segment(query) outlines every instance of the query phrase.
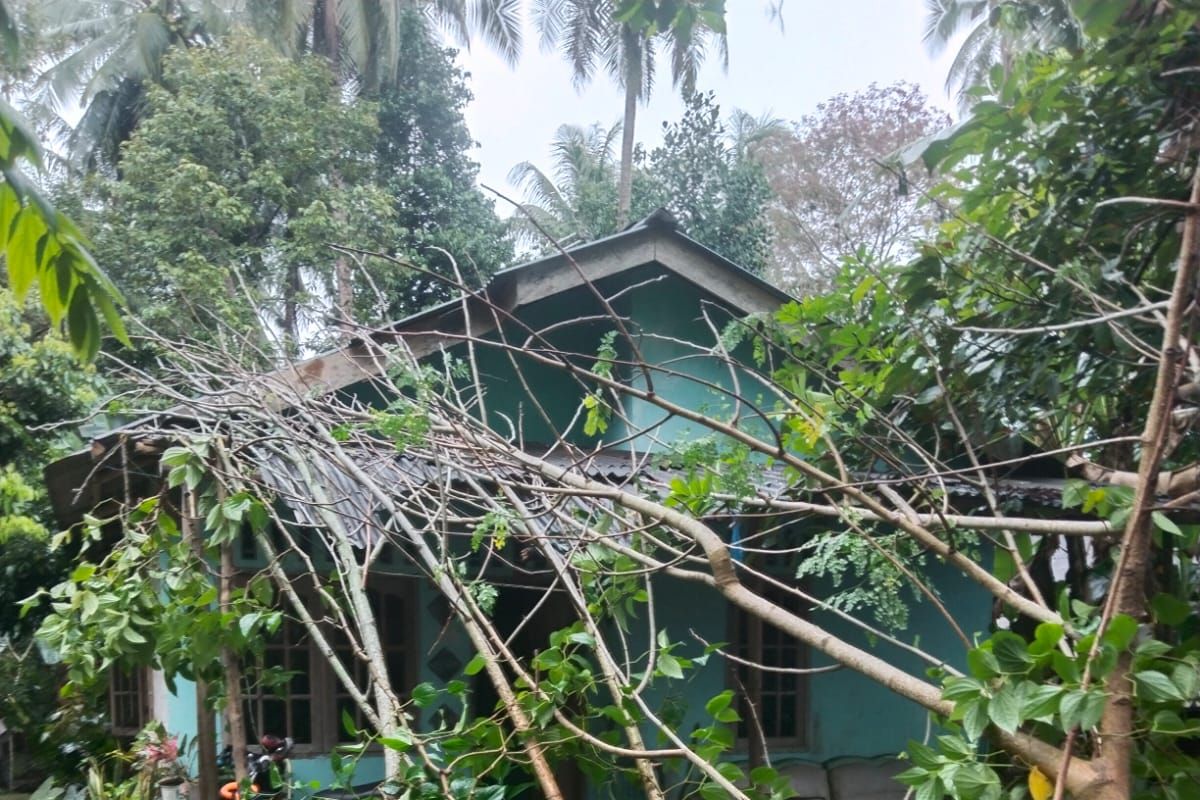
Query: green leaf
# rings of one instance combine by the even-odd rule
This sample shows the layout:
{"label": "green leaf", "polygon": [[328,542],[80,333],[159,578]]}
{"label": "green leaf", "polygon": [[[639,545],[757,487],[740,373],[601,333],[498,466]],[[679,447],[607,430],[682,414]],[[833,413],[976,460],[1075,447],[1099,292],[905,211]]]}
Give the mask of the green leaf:
{"label": "green leaf", "polygon": [[1022,702],[1013,685],[1005,685],[993,696],[989,704],[988,713],[991,720],[998,728],[1009,733],[1015,732],[1021,722]]}
{"label": "green leaf", "polygon": [[1025,674],[1034,663],[1034,659],[1029,655],[1026,644],[1023,638],[1016,634],[1008,631],[999,631],[991,638],[992,651],[1002,671],[1008,674]]}
{"label": "green leaf", "polygon": [[995,656],[989,651],[982,648],[977,648],[968,652],[967,661],[969,672],[976,678],[980,680],[987,680],[997,676],[1002,672],[1000,665]]}
{"label": "green leaf", "polygon": [[989,718],[988,700],[980,698],[967,704],[963,711],[962,720],[964,732],[971,741],[979,740],[987,726]]}
{"label": "green leaf", "polygon": [[1183,536],[1183,532],[1177,524],[1168,517],[1162,511],[1152,511],[1151,516],[1152,520],[1158,529],[1175,536]]}
{"label": "green leaf", "polygon": [[1088,693],[1080,689],[1075,689],[1066,693],[1061,699],[1059,709],[1060,718],[1064,729],[1069,730],[1079,725]]}
{"label": "green leaf", "polygon": [[1022,709],[1022,717],[1026,719],[1043,719],[1051,716],[1057,711],[1063,690],[1059,685],[1041,684],[1030,690],[1025,699]]}
{"label": "green leaf", "polygon": [[239,630],[243,638],[248,639],[261,618],[261,614],[257,612],[251,612],[241,617],[238,621]]}
{"label": "green leaf", "polygon": [[[16,215],[11,224],[11,235],[7,249],[7,264],[9,276],[9,283],[17,301],[23,300],[34,280],[40,276],[45,266],[40,261],[38,255],[38,244],[46,234],[45,222],[33,206],[25,206]],[[56,299],[54,310],[46,309],[55,325],[61,320],[62,310]]]}
{"label": "green leaf", "polygon": [[89,563],[84,563],[75,568],[72,572],[70,577],[72,581],[78,583],[88,580],[96,571],[96,565]]}
{"label": "green leaf", "polygon": [[425,707],[438,697],[438,690],[431,684],[427,682],[422,682],[413,687],[411,694],[411,698],[414,704],[418,707]]}
{"label": "green leaf", "polygon": [[683,672],[678,660],[673,656],[668,653],[660,653],[658,660],[658,670],[664,675],[670,678],[679,679],[683,678]]}
{"label": "green leaf", "polygon": [[715,716],[730,706],[734,695],[732,690],[727,690],[710,699],[706,704],[705,708],[707,713],[711,716]]}
{"label": "green leaf", "polygon": [[979,680],[967,677],[954,676],[946,680],[942,693],[944,699],[957,702],[966,699],[976,698],[983,694],[984,686]]}
{"label": "green leaf", "polygon": [[1117,24],[1129,6],[1125,3],[1108,0],[1070,0],[1070,4],[1075,15],[1079,20],[1088,36],[1102,39],[1107,37],[1113,33]]}
{"label": "green leaf", "polygon": [[463,671],[466,676],[473,676],[479,673],[486,665],[486,659],[481,655],[476,655],[468,662]]}
{"label": "green leaf", "polygon": [[395,751],[403,752],[409,749],[412,745],[412,741],[407,735],[402,732],[397,732],[397,735],[390,737],[380,737],[378,740],[382,746]]}
{"label": "green leaf", "polygon": [[1029,645],[1029,652],[1037,657],[1049,653],[1055,649],[1064,634],[1064,628],[1061,624],[1044,622],[1037,626],[1035,633],[1035,641]]}
{"label": "green leaf", "polygon": [[1152,598],[1151,605],[1157,623],[1172,626],[1181,625],[1193,612],[1190,604],[1171,594],[1161,593]]}
{"label": "green leaf", "polygon": [[1105,643],[1110,645],[1118,651],[1126,650],[1133,643],[1138,631],[1138,624],[1132,617],[1122,614],[1118,614],[1113,616],[1108,625],[1102,638]]}
{"label": "green leaf", "polygon": [[1185,699],[1176,686],[1167,675],[1154,669],[1135,673],[1133,677],[1136,693],[1139,698],[1151,702],[1180,702]]}
{"label": "green leaf", "polygon": [[99,605],[99,601],[95,594],[89,591],[85,591],[80,594],[80,599],[82,611],[81,620],[86,621],[97,612]]}

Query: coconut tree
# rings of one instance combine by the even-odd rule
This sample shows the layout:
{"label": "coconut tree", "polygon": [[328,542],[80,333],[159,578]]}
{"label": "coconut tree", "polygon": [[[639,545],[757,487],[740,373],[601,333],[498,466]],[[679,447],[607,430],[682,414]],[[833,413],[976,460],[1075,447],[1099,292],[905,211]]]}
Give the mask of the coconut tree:
{"label": "coconut tree", "polygon": [[[163,56],[171,47],[204,45],[225,29],[229,18],[221,0],[22,0],[14,5],[37,39],[29,49],[38,56],[37,62],[49,64],[35,77],[33,97],[36,116],[64,138],[74,164],[87,170],[117,164],[119,146],[136,126],[146,83],[161,78]],[[75,124],[68,124],[58,113],[77,104],[83,113]]]}
{"label": "coconut tree", "polygon": [[509,173],[509,181],[522,190],[525,200],[515,218],[515,232],[520,240],[535,247],[545,244],[546,233],[565,246],[595,239],[613,232],[616,227],[616,206],[618,166],[614,157],[614,146],[621,133],[621,123],[606,128],[599,124],[589,126],[561,125],[551,145],[553,160],[552,174],[548,174],[528,161],[516,165]]}
{"label": "coconut tree", "polygon": [[672,84],[686,95],[694,91],[697,72],[714,45],[725,63],[727,59],[723,0],[624,0],[533,0],[534,21],[545,49],[558,51],[570,63],[576,88],[582,88],[602,67],[624,91],[624,108],[617,205],[618,228],[628,222],[632,192],[634,136],[638,103],[647,100],[653,85],[657,50],[669,51]]}
{"label": "coconut tree", "polygon": [[1047,50],[1062,47],[1074,50],[1081,46],[1083,37],[1082,27],[1072,11],[1070,0],[927,0],[924,39],[931,54],[936,58],[962,31],[967,31],[948,72],[945,90],[956,92],[961,98],[966,89],[985,82],[991,69],[998,65],[1008,72],[1016,55],[1032,49]]}
{"label": "coconut tree", "polygon": [[395,77],[405,36],[404,14],[420,12],[432,26],[442,26],[466,47],[474,36],[481,38],[512,64],[519,56],[521,45],[520,0],[268,0],[247,4],[245,14],[256,32],[273,42],[286,54],[313,52],[326,56],[342,79],[355,84],[357,89],[372,91],[388,84]]}

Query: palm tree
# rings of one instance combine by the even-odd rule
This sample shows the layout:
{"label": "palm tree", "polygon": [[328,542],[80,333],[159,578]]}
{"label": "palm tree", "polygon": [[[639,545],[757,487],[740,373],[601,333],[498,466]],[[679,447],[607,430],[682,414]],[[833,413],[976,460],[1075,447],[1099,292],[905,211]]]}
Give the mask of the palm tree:
{"label": "palm tree", "polygon": [[612,0],[533,0],[534,20],[545,49],[557,49],[569,62],[577,89],[589,82],[600,65],[625,92],[617,205],[618,228],[627,224],[631,205],[635,127],[638,102],[647,99],[653,86],[656,49],[662,46],[670,51],[672,83],[686,95],[694,91],[697,72],[712,45],[716,45],[723,60],[727,64],[727,54],[723,11],[706,10],[705,4],[692,0],[677,4],[671,18],[655,19],[653,3],[618,4]]}
{"label": "palm tree", "polygon": [[[161,78],[163,57],[171,47],[205,45],[226,28],[227,14],[216,0],[24,0],[20,9],[41,42],[39,49],[51,64],[37,77],[34,96],[42,116],[65,139],[72,161],[86,170],[117,164],[119,146],[135,128],[147,81],[157,81]],[[67,124],[56,112],[76,104],[83,108],[82,117],[73,125]]]}
{"label": "palm tree", "polygon": [[939,56],[958,33],[970,29],[957,53],[948,73],[946,88],[962,98],[966,89],[986,82],[991,69],[999,64],[1007,74],[1019,53],[1034,50],[1048,51],[1060,47],[1076,50],[1081,47],[1083,39],[1082,27],[1072,11],[1070,0],[928,0],[924,39],[932,56]]}
{"label": "palm tree", "polygon": [[508,181],[522,190],[525,200],[514,219],[516,234],[519,240],[538,249],[544,249],[546,233],[563,246],[589,241],[611,233],[617,228],[615,212],[619,170],[614,159],[614,145],[621,131],[621,123],[607,128],[595,123],[590,126],[564,125],[559,128],[551,145],[554,165],[552,177],[528,161],[516,165],[509,173]]}
{"label": "palm tree", "polygon": [[789,134],[791,129],[786,120],[775,116],[769,110],[756,116],[742,109],[735,108],[730,114],[726,126],[729,143],[739,158],[751,157],[756,146],[773,136]]}
{"label": "palm tree", "polygon": [[[465,42],[476,33],[512,62],[520,51],[520,0],[231,0],[18,0],[18,9],[42,42],[38,49],[49,63],[37,80],[37,94],[42,116],[64,137],[78,166],[91,170],[101,166],[116,166],[120,145],[135,129],[146,83],[160,80],[163,56],[173,47],[208,45],[235,23],[244,21],[290,56],[313,51],[330,59],[343,85],[371,91],[393,78],[402,41],[401,15],[415,11],[427,15],[431,24],[443,24]],[[81,105],[84,115],[73,126],[56,115],[59,109]]]}
{"label": "palm tree", "polygon": [[415,12],[425,15],[429,22],[447,28],[465,47],[473,36],[479,36],[512,64],[518,58],[521,46],[520,0],[261,0],[247,4],[246,15],[256,32],[273,42],[287,55],[312,52],[328,57],[339,78],[361,90],[373,91],[395,79],[404,39],[403,15]]}

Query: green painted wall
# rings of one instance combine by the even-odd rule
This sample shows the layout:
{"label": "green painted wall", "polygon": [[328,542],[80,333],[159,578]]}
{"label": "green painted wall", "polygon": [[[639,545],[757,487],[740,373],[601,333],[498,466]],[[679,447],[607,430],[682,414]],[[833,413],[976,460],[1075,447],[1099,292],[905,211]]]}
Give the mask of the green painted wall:
{"label": "green painted wall", "polygon": [[[909,739],[923,738],[927,716],[924,710],[856,672],[846,669],[806,676],[808,701],[807,746],[800,751],[772,751],[773,760],[801,760],[819,762],[842,757],[873,757],[899,754]],[[689,642],[681,654],[698,655],[704,651],[691,635],[691,630],[710,643],[729,641],[729,607],[714,589],[662,576],[656,582],[657,622],[668,630],[673,640]],[[668,681],[654,697],[659,703],[669,696],[686,701],[687,713],[682,730],[683,734],[708,723],[704,703],[727,688],[724,661],[714,656],[708,664],[689,674],[685,681]],[[990,620],[991,597],[946,568],[936,567],[931,572],[931,583],[937,586],[967,634],[986,630]],[[896,637],[909,642],[919,641],[922,649],[961,667],[954,655],[962,652],[961,642],[928,601],[914,605],[908,628]],[[808,618],[836,635],[917,676],[925,676],[926,663],[884,642],[873,643],[858,629],[826,612],[812,611]],[[810,668],[831,664],[829,658],[810,650]],[[814,594],[821,595],[831,587],[813,587]]]}

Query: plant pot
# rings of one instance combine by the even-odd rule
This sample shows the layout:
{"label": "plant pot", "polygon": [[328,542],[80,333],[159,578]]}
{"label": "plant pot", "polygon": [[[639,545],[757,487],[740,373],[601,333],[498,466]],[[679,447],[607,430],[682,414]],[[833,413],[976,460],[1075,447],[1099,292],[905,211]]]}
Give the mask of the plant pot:
{"label": "plant pot", "polygon": [[181,794],[181,788],[184,782],[182,779],[175,778],[161,780],[158,785],[159,789],[159,796],[160,800],[180,800]]}

